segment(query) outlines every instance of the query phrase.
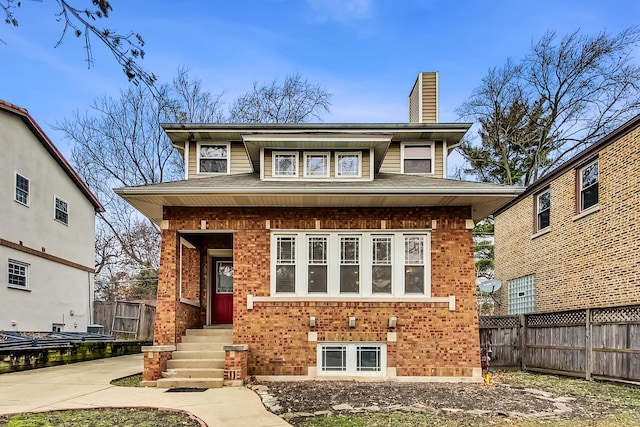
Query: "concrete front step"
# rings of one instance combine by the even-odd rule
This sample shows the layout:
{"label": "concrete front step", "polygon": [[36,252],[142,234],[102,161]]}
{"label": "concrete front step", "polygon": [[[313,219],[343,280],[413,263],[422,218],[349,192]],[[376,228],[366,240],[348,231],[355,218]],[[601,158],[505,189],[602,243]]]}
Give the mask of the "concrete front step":
{"label": "concrete front step", "polygon": [[183,336],[181,340],[182,343],[219,343],[224,345],[228,344],[232,344],[232,336],[225,337],[227,336],[220,336],[198,335],[190,335],[188,336]]}
{"label": "concrete front step", "polygon": [[208,368],[180,368],[178,369],[169,369],[165,372],[161,373],[163,378],[200,378],[204,379],[217,378],[224,379],[224,369]]}
{"label": "concrete front step", "polygon": [[186,336],[208,336],[227,337],[231,338],[233,334],[233,329],[186,329]]}
{"label": "concrete front step", "polygon": [[204,379],[198,378],[175,378],[162,378],[156,381],[156,387],[161,388],[176,388],[180,387],[195,388],[222,388],[224,380],[220,378],[208,378]]}
{"label": "concrete front step", "polygon": [[177,351],[224,351],[223,348],[225,345],[229,345],[231,343],[209,342],[199,342],[195,343],[179,343],[176,345]]}
{"label": "concrete front step", "polygon": [[193,351],[174,351],[172,354],[172,360],[181,359],[225,359],[225,351]]}
{"label": "concrete front step", "polygon": [[213,368],[224,369],[225,361],[224,359],[172,359],[167,361],[167,369],[195,368]]}

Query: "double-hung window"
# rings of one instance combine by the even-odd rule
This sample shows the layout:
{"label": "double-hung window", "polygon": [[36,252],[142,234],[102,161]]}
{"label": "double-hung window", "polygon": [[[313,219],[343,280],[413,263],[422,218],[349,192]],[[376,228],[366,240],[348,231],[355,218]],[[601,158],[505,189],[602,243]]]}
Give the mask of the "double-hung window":
{"label": "double-hung window", "polygon": [[199,173],[212,173],[225,174],[228,172],[229,150],[229,146],[226,144],[200,144],[199,146],[198,157]]}
{"label": "double-hung window", "polygon": [[326,236],[310,236],[308,240],[308,287],[308,293],[327,293],[327,245],[328,241]]}
{"label": "double-hung window", "polygon": [[27,288],[28,282],[28,264],[13,260],[9,259],[8,264],[8,285],[13,286]]}
{"label": "double-hung window", "polygon": [[433,146],[430,144],[405,144],[402,148],[402,173],[411,174],[428,174],[433,173]]}
{"label": "double-hung window", "polygon": [[372,293],[392,293],[392,262],[393,258],[392,247],[392,236],[372,236]]}
{"label": "double-hung window", "polygon": [[548,189],[536,195],[536,232],[542,231],[550,226],[550,219],[551,197],[551,193]]}
{"label": "double-hung window", "polygon": [[273,152],[273,166],[272,175],[275,177],[298,177],[298,152]]}
{"label": "double-hung window", "polygon": [[425,237],[421,235],[409,235],[404,237],[404,245],[405,289],[405,294],[420,294],[424,293],[425,283]]}
{"label": "double-hung window", "polygon": [[54,203],[54,219],[68,226],[69,213],[68,208],[68,202],[56,196]]}
{"label": "double-hung window", "polygon": [[26,206],[30,205],[29,204],[29,179],[17,173],[15,175],[15,201],[16,201]]}
{"label": "double-hung window", "polygon": [[340,236],[340,293],[358,293],[360,290],[360,236]]}
{"label": "double-hung window", "polygon": [[276,257],[275,280],[275,289],[277,293],[291,293],[295,292],[296,261],[296,236],[278,236],[276,239]]}
{"label": "double-hung window", "polygon": [[599,180],[598,159],[579,169],[579,211],[586,210],[598,204],[599,194]]}

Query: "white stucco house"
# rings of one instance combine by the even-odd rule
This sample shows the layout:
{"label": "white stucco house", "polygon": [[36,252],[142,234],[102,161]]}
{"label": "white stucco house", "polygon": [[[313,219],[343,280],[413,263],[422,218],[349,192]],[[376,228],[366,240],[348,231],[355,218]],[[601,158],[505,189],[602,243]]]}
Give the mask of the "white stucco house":
{"label": "white stucco house", "polygon": [[94,275],[95,214],[104,210],[101,204],[25,109],[0,100],[0,219],[0,322],[0,331],[48,331],[85,332],[92,322]]}

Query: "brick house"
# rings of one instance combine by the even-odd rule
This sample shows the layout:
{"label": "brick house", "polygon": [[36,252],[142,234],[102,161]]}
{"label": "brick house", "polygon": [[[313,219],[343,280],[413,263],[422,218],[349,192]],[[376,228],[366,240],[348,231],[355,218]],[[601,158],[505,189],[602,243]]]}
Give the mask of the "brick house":
{"label": "brick house", "polygon": [[[167,124],[162,126],[185,160],[185,180],[115,191],[163,229],[154,346],[146,348],[144,380],[162,387],[196,384],[212,387],[221,383],[186,378],[213,374],[212,365],[229,380],[242,379],[248,375],[278,377],[416,377],[440,380],[480,380],[480,373],[472,229],[476,222],[515,197],[522,190],[511,187],[446,179],[447,158],[469,128],[470,124],[442,124],[437,121],[437,73],[420,73],[409,98],[410,124],[312,124],[266,125],[242,124]],[[210,341],[232,341],[223,354],[213,343],[205,344],[207,333]],[[209,361],[185,363],[187,357],[203,360]]]}
{"label": "brick house", "polygon": [[495,215],[495,277],[503,282],[503,286],[497,293],[500,314],[530,313],[637,304],[640,299],[640,187],[640,116],[637,116],[536,182],[518,197],[497,211]]}

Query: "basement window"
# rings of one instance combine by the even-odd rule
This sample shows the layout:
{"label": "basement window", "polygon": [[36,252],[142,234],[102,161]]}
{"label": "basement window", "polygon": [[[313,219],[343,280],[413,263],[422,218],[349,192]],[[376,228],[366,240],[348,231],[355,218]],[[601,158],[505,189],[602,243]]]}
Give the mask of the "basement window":
{"label": "basement window", "polygon": [[317,350],[317,357],[318,375],[336,375],[359,376],[384,376],[386,373],[386,343],[352,342],[348,343],[323,343],[318,345]]}

